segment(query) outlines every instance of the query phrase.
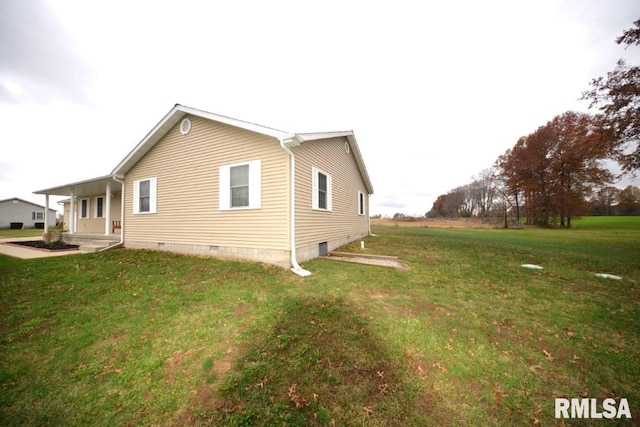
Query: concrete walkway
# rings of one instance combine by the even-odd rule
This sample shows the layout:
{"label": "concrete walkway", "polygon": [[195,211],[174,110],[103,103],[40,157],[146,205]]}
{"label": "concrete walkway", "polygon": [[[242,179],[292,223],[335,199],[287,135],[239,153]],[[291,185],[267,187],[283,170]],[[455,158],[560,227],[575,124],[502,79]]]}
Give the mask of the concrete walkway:
{"label": "concrete walkway", "polygon": [[58,251],[50,251],[18,245],[8,244],[8,242],[40,240],[40,237],[21,237],[19,238],[6,238],[0,239],[0,254],[22,259],[30,259],[50,257],[69,255],[78,254],[89,253],[91,252],[78,250]]}

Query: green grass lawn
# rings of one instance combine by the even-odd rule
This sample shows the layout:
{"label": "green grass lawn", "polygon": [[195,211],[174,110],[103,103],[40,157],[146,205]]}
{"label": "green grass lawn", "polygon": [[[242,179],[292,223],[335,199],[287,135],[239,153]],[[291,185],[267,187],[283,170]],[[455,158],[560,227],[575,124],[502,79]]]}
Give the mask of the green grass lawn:
{"label": "green grass lawn", "polygon": [[636,229],[640,227],[640,216],[589,216],[572,221],[572,226],[580,229],[584,228],[601,229],[614,229],[618,230],[631,229]]}
{"label": "green grass lawn", "polygon": [[[0,329],[0,425],[389,425],[554,425],[554,397],[627,398],[635,421],[640,417],[640,227],[583,226],[576,220],[576,230],[474,230],[386,227],[373,228],[377,237],[367,237],[364,252],[398,256],[409,266],[405,271],[320,259],[304,264],[314,275],[303,279],[276,267],[154,252],[120,249],[99,253],[22,261],[0,256],[1,309],[3,314]],[[597,278],[592,273],[609,273],[624,277],[621,281]],[[523,263],[541,264],[543,271],[520,268]],[[360,252],[359,241],[342,250]]]}
{"label": "green grass lawn", "polygon": [[40,229],[0,229],[0,239],[19,237],[37,237],[42,238],[44,230]]}

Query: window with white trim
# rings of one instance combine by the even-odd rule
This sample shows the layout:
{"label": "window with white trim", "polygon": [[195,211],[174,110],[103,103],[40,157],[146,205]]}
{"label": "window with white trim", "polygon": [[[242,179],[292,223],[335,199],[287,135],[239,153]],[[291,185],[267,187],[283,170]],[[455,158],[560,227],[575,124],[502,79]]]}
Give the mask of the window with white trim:
{"label": "window with white trim", "polygon": [[133,214],[145,214],[156,213],[157,203],[157,178],[153,177],[134,181],[133,190]]}
{"label": "window with white trim", "polygon": [[89,218],[89,199],[81,199],[80,202],[80,218],[83,219]]}
{"label": "window with white trim", "polygon": [[96,197],[95,200],[95,218],[103,218],[104,216],[104,197]]}
{"label": "window with white trim", "polygon": [[317,168],[312,167],[312,209],[319,210],[332,211],[332,176]]}
{"label": "window with white trim", "polygon": [[32,220],[43,220],[44,218],[44,212],[32,212]]}
{"label": "window with white trim", "polygon": [[253,160],[253,161],[224,165],[219,168],[219,210],[225,210],[252,209],[261,209],[261,160]]}
{"label": "window with white trim", "polygon": [[365,200],[364,193],[358,191],[358,215],[365,215]]}

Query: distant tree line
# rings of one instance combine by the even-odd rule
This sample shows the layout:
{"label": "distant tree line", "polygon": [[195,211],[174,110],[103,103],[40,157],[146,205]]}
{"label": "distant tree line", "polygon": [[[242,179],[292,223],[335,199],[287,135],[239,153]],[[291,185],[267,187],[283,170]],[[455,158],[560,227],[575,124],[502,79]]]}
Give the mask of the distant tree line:
{"label": "distant tree line", "polygon": [[443,195],[439,195],[432,208],[426,215],[428,217],[492,217],[497,216],[503,211],[502,200],[499,183],[497,179],[495,168],[490,168],[483,171],[476,176],[470,184],[458,187]]}
{"label": "distant tree line", "polygon": [[623,189],[619,189],[615,187],[611,186],[604,187],[594,192],[588,202],[589,204],[588,213],[595,215],[640,215],[640,187],[630,185]]}
{"label": "distant tree line", "polygon": [[[437,198],[427,216],[462,217],[515,216],[519,221],[522,216],[530,224],[545,226],[556,224],[562,227],[571,227],[571,219],[587,214],[640,214],[640,189],[630,186],[622,190],[611,186],[616,178],[606,165],[606,161],[617,161],[625,174],[635,174],[640,167],[640,67],[627,65],[624,60],[619,60],[615,69],[605,76],[592,80],[590,90],[583,93],[582,99],[591,101],[590,107],[599,109],[598,115],[569,111],[555,117],[532,133],[519,139],[515,145],[498,158],[494,165],[474,177],[471,183],[454,189]],[[640,19],[634,22],[635,27],[624,31],[622,36],[616,39],[617,44],[640,45]]]}

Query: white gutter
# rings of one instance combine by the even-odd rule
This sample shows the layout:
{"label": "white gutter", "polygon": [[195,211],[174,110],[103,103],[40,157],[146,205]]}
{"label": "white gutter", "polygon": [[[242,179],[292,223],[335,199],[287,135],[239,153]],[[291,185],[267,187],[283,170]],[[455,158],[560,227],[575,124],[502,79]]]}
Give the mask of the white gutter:
{"label": "white gutter", "polygon": [[312,273],[304,269],[298,264],[296,257],[295,232],[295,158],[293,152],[285,145],[285,141],[283,138],[279,138],[281,147],[289,154],[291,160],[290,175],[291,173],[290,184],[291,189],[290,200],[290,207],[291,205],[290,214],[291,218],[290,223],[290,240],[291,262],[292,266],[291,271],[302,277],[307,277]]}
{"label": "white gutter", "polygon": [[121,216],[120,241],[99,250],[99,252],[105,251],[114,248],[118,247],[123,245],[124,241],[124,227],[125,223],[124,218],[125,209],[124,205],[125,195],[125,183],[122,181],[116,178],[116,176],[112,176],[113,180],[121,184]]}

